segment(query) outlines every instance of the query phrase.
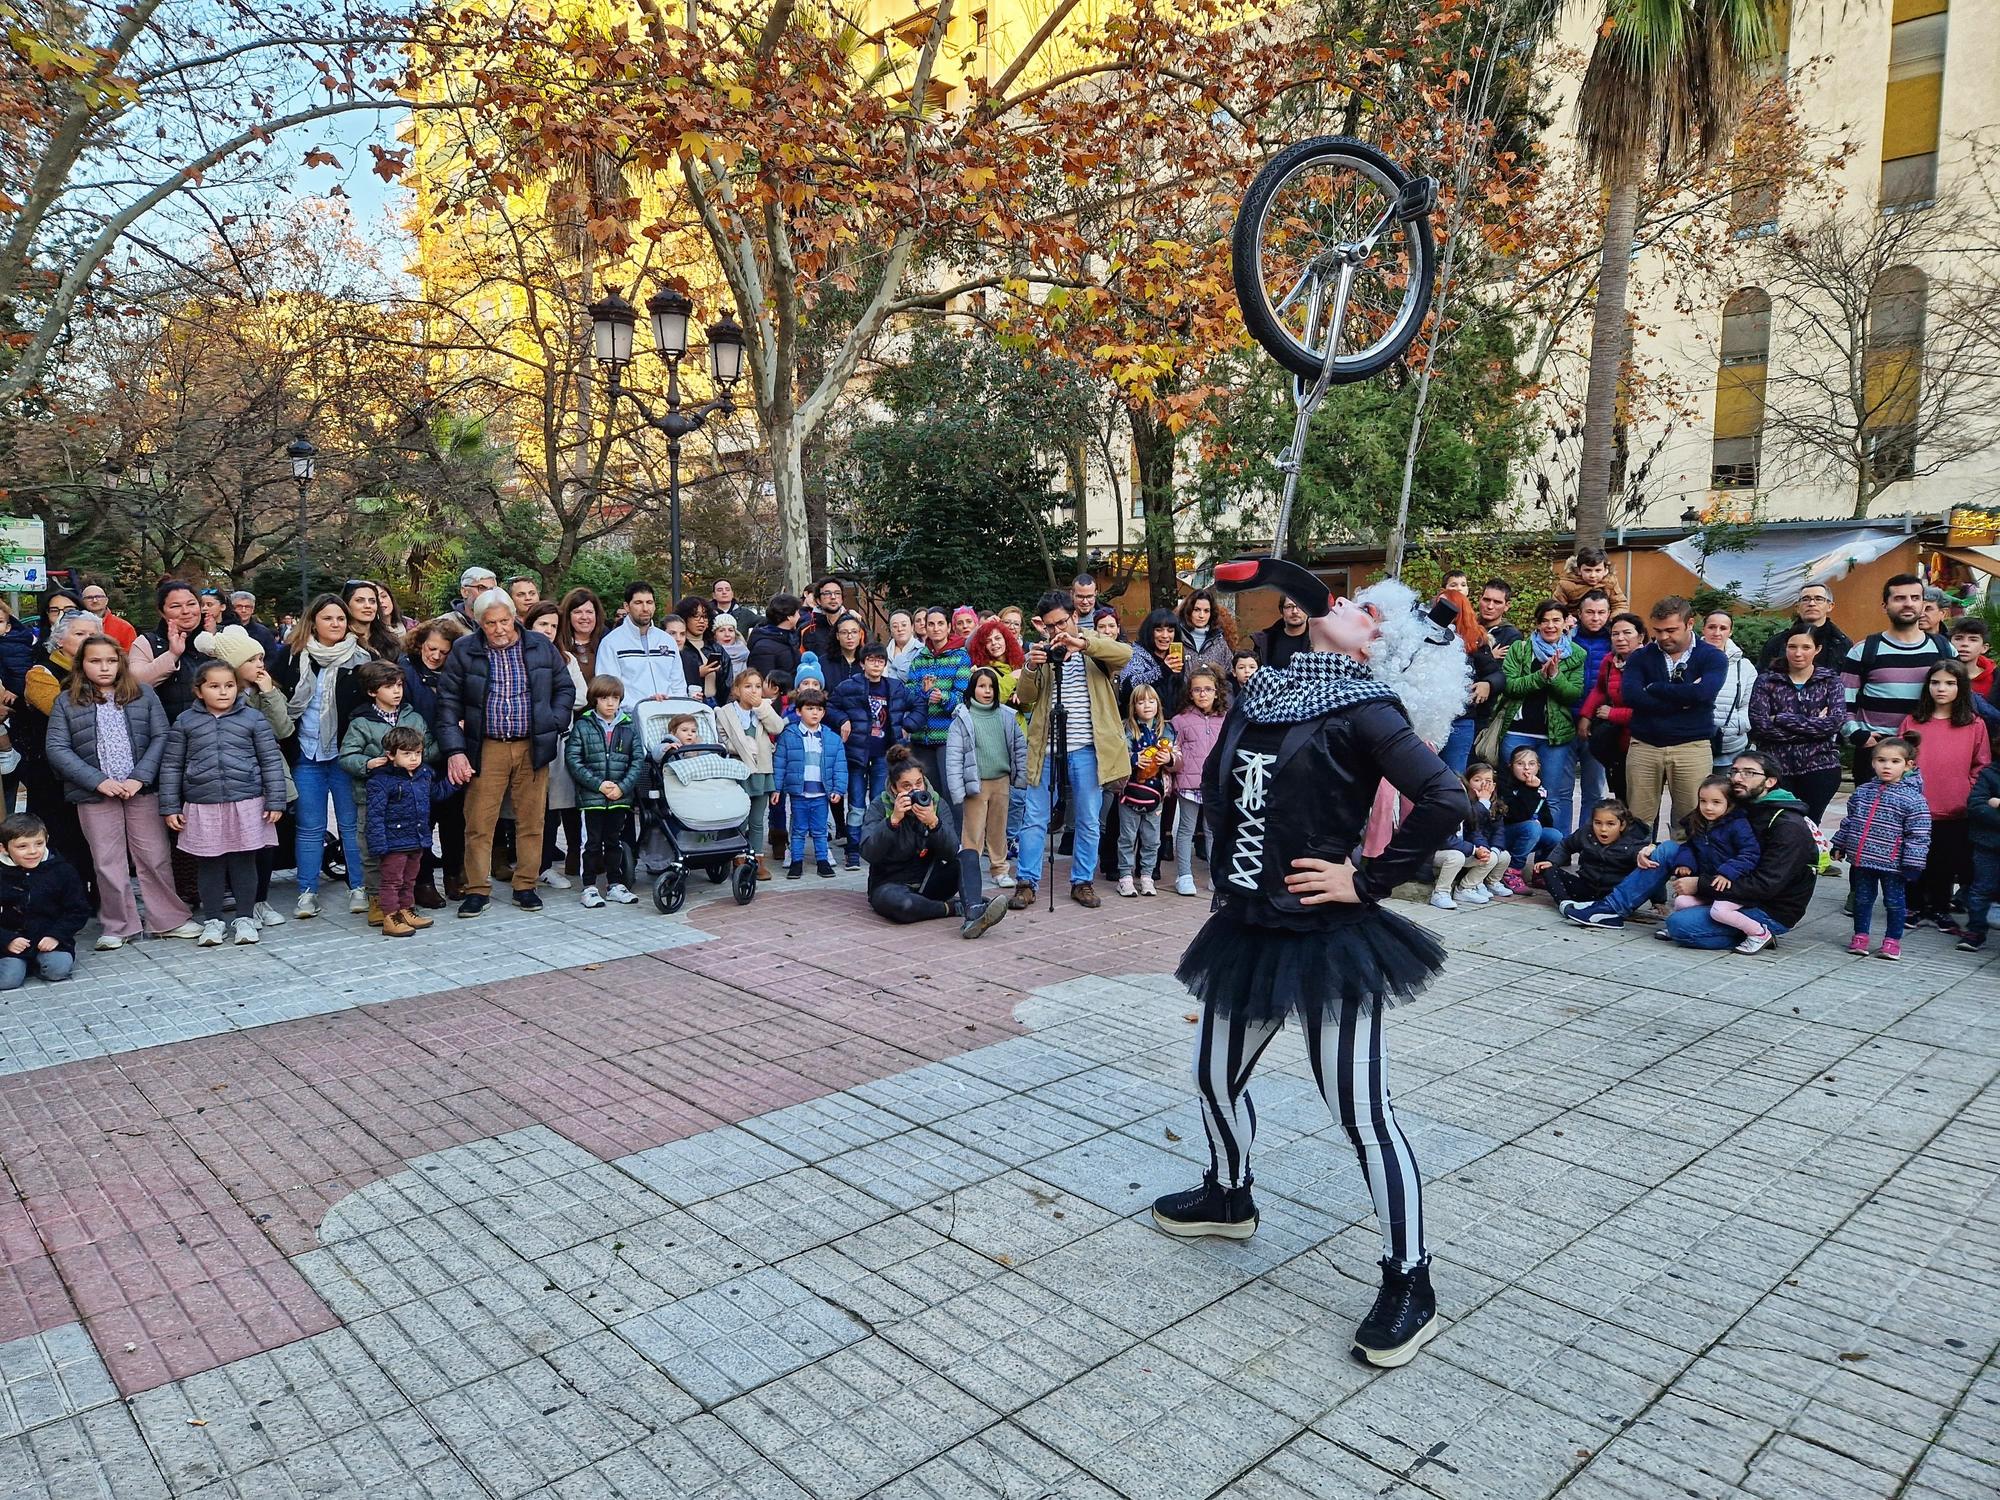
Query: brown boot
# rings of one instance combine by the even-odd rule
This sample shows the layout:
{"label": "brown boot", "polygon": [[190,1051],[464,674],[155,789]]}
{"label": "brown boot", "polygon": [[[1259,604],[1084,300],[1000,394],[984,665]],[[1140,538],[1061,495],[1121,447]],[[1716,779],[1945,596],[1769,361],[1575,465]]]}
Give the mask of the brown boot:
{"label": "brown boot", "polygon": [[385,915],[377,899],[371,897],[368,904],[368,914],[367,918],[369,925],[377,927],[385,926]]}
{"label": "brown boot", "polygon": [[1018,911],[1027,909],[1034,904],[1036,897],[1036,887],[1033,881],[1019,881],[1008,900],[1009,909]]}
{"label": "brown boot", "polygon": [[444,895],[447,902],[461,900],[466,894],[461,879],[446,874],[443,881]]}
{"label": "brown boot", "polygon": [[427,881],[418,884],[415,889],[415,906],[428,909],[442,909],[446,904],[446,898],[438,892],[436,886]]}
{"label": "brown boot", "polygon": [[402,914],[398,912],[385,913],[380,923],[384,937],[407,937],[413,935],[413,930],[405,921]]}
{"label": "brown boot", "polygon": [[433,919],[422,915],[414,909],[406,909],[398,914],[405,926],[415,930],[420,930],[434,926]]}
{"label": "brown boot", "polygon": [[760,855],[756,858],[757,878],[760,882],[770,881],[773,877],[764,857]]}
{"label": "brown boot", "polygon": [[1101,907],[1101,901],[1095,892],[1093,884],[1088,881],[1073,883],[1071,889],[1071,897],[1074,902],[1088,909],[1097,909]]}

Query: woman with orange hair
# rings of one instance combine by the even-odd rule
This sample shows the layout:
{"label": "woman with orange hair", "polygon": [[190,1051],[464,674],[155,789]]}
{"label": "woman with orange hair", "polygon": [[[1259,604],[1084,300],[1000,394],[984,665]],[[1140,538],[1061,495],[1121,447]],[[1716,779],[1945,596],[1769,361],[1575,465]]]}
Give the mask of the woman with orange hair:
{"label": "woman with orange hair", "polygon": [[1497,703],[1504,688],[1504,668],[1492,649],[1491,638],[1478,622],[1465,592],[1448,588],[1438,596],[1458,609],[1454,626],[1472,665],[1473,681],[1465,710],[1454,719],[1446,741],[1439,749],[1439,756],[1456,775],[1464,776],[1479,726]]}

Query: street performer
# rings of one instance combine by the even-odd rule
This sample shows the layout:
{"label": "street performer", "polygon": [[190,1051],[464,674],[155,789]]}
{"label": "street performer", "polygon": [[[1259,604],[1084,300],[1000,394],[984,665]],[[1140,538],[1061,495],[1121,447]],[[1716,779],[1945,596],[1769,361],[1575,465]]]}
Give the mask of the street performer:
{"label": "street performer", "polygon": [[[1297,1015],[1320,1092],[1348,1134],[1371,1192],[1385,1247],[1380,1294],[1355,1334],[1354,1355],[1378,1367],[1405,1365],[1437,1330],[1417,1161],[1391,1107],[1381,1011],[1418,993],[1442,965],[1445,950],[1426,930],[1379,905],[1395,886],[1424,870],[1469,809],[1461,784],[1413,729],[1406,706],[1440,696],[1427,675],[1449,674],[1462,702],[1465,669],[1462,651],[1402,651],[1405,621],[1388,621],[1367,604],[1331,597],[1319,579],[1295,564],[1266,557],[1218,565],[1217,583],[1232,588],[1274,587],[1305,608],[1310,648],[1294,654],[1284,670],[1260,669],[1242,691],[1208,763],[1202,801],[1210,824],[1215,910],[1182,958],[1177,975],[1203,1004],[1193,1066],[1212,1158],[1201,1186],[1156,1200],[1155,1225],[1173,1236],[1249,1238],[1258,1226],[1250,1166],[1256,1119],[1247,1088],[1257,1062],[1289,1016]],[[1385,779],[1410,805],[1385,849],[1358,869],[1355,862],[1378,785]]]}

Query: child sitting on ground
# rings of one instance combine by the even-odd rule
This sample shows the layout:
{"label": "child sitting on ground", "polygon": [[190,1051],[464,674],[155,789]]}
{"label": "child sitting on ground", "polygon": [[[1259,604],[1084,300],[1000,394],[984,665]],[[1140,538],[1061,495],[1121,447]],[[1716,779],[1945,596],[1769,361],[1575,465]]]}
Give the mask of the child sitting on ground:
{"label": "child sitting on ground", "polygon": [[[1463,780],[1469,799],[1469,812],[1460,831],[1447,837],[1446,844],[1434,857],[1438,872],[1429,905],[1442,910],[1456,910],[1460,903],[1477,906],[1487,904],[1492,898],[1512,896],[1503,879],[1511,861],[1503,843],[1503,814],[1495,794],[1495,773],[1492,766],[1480,761],[1469,765]],[[1453,893],[1463,875],[1463,887]]]}
{"label": "child sitting on ground", "polygon": [[1554,826],[1546,792],[1541,783],[1539,754],[1532,746],[1521,745],[1508,757],[1507,772],[1498,785],[1503,817],[1502,841],[1512,864],[1505,877],[1506,886],[1518,894],[1527,890],[1525,877],[1537,860],[1561,843],[1562,835]]}
{"label": "child sitting on ground", "polygon": [[364,799],[368,848],[377,863],[379,902],[383,915],[381,926],[384,937],[407,937],[434,924],[416,910],[415,887],[423,856],[430,846],[432,804],[450,793],[450,783],[440,781],[425,763],[426,735],[417,725],[401,724],[388,728],[379,743],[384,757],[367,772]]}
{"label": "child sitting on ground", "polygon": [[[1713,775],[1699,783],[1696,808],[1682,820],[1682,838],[1673,874],[1699,876],[1708,890],[1724,893],[1755,868],[1763,852],[1746,813],[1731,800],[1729,779]],[[1709,902],[1709,913],[1716,922],[1745,934],[1735,951],[1757,953],[1773,939],[1769,930],[1746,914],[1739,904],[1724,897]],[[1701,895],[1678,893],[1673,902],[1676,911],[1703,904]]]}
{"label": "child sitting on ground", "polygon": [[1914,735],[1877,742],[1871,757],[1875,777],[1858,784],[1849,798],[1844,817],[1831,842],[1834,853],[1850,860],[1854,903],[1853,933],[1847,952],[1862,957],[1870,952],[1869,934],[1876,897],[1880,893],[1886,909],[1885,936],[1877,957],[1898,960],[1907,916],[1906,883],[1922,874],[1929,854],[1932,816],[1924,795],[1922,773],[1916,769]]}
{"label": "child sitting on ground", "polygon": [[81,876],[48,845],[48,828],[38,817],[19,813],[0,821],[0,898],[0,992],[19,989],[32,971],[51,984],[69,980],[74,972],[76,936],[92,915]]}
{"label": "child sitting on ground", "polygon": [[[1573,907],[1580,911],[1603,900],[1628,875],[1636,869],[1639,853],[1651,843],[1650,830],[1638,823],[1622,802],[1608,797],[1594,804],[1588,825],[1561,839],[1546,859],[1536,862],[1533,868],[1540,875],[1559,909],[1567,913]],[[1572,857],[1578,862],[1574,872],[1568,868]]]}

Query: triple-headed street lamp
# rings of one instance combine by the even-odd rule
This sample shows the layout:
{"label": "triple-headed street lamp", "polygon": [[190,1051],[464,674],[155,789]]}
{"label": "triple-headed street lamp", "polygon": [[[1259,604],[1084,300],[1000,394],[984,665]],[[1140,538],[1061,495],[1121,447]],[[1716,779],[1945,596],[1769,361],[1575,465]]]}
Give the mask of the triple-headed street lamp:
{"label": "triple-headed street lamp", "polygon": [[301,583],[300,609],[302,618],[310,600],[308,534],[308,490],[315,476],[316,447],[300,432],[286,448],[298,496],[298,546],[300,555]]}
{"label": "triple-headed street lamp", "polygon": [[694,310],[691,300],[678,290],[666,287],[648,299],[646,306],[656,350],[668,363],[667,411],[656,415],[637,394],[622,385],[622,372],[632,358],[637,311],[616,291],[589,305],[595,359],[608,368],[611,408],[621,394],[631,400],[645,424],[668,438],[671,594],[675,601],[682,595],[681,519],[678,477],[681,439],[703,427],[710,415],[732,411],[731,391],[743,372],[746,336],[729,312],[707,329],[709,373],[719,393],[715,398],[684,411],[679,381],[679,365],[687,353],[689,324]]}

